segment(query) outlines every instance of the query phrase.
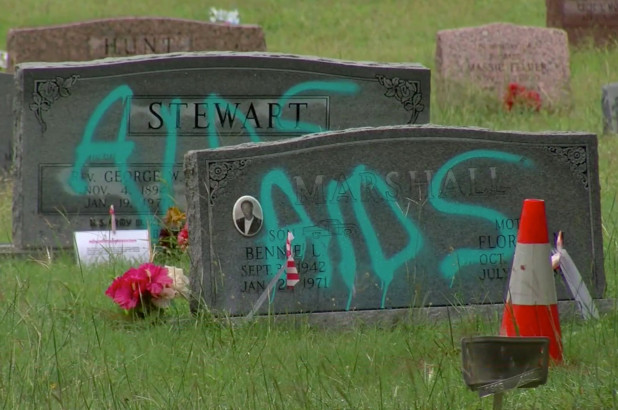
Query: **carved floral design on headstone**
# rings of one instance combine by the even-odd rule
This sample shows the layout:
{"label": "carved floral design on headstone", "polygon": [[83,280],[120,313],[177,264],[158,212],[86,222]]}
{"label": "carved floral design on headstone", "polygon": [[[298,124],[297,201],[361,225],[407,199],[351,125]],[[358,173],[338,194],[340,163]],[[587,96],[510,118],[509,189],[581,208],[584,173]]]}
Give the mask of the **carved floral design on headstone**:
{"label": "carved floral design on headstone", "polygon": [[586,189],[589,189],[587,157],[586,147],[581,146],[579,147],[567,147],[549,146],[547,148],[550,153],[554,154],[556,158],[568,164],[571,172],[574,176],[580,179]]}
{"label": "carved floral design on headstone", "polygon": [[415,124],[419,115],[425,108],[421,102],[422,100],[422,94],[420,91],[420,85],[418,81],[408,81],[397,77],[389,78],[382,75],[375,75],[381,85],[386,88],[385,96],[390,98],[394,97],[397,101],[401,103],[404,109],[411,112],[411,117],[407,124]]}
{"label": "carved floral design on headstone", "polygon": [[30,104],[30,110],[33,111],[41,127],[41,131],[44,133],[48,127],[43,118],[43,112],[50,110],[52,104],[62,97],[67,97],[71,95],[70,89],[75,83],[79,77],[79,75],[73,75],[67,78],[57,77],[52,80],[42,80],[35,81],[35,91],[33,94],[33,103]]}
{"label": "carved floral design on headstone", "polygon": [[225,191],[225,187],[229,182],[231,180],[243,174],[243,169],[252,161],[248,160],[236,160],[238,161],[219,162],[210,164],[209,169],[209,189],[210,203],[213,204],[216,198]]}

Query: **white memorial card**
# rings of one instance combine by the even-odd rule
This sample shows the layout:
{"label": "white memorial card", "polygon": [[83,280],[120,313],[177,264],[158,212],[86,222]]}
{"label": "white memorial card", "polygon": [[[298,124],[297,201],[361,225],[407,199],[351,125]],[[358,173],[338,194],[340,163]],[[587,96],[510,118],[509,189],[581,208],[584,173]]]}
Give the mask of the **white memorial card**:
{"label": "white memorial card", "polygon": [[84,265],[109,262],[114,259],[124,259],[134,261],[137,263],[144,263],[150,261],[150,243],[148,230],[119,230],[114,233],[111,231],[93,231],[75,232],[75,243],[78,260]]}

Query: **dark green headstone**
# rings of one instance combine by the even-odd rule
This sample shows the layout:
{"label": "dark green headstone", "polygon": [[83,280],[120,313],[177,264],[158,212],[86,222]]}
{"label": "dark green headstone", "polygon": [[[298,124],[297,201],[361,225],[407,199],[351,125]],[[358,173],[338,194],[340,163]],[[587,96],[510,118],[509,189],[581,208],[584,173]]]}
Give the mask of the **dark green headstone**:
{"label": "dark green headstone", "polygon": [[[292,291],[286,290],[284,280],[279,282],[270,307],[265,304],[259,312],[318,312],[502,302],[516,242],[521,207],[525,198],[545,199],[549,232],[565,231],[565,248],[569,251],[594,297],[602,297],[605,288],[596,135],[579,133],[537,133],[495,132],[483,129],[428,126],[401,126],[357,129],[310,135],[292,140],[189,152],[185,157],[193,282],[195,291],[211,310],[236,315],[247,314],[268,282],[285,262],[285,241],[288,230],[294,232],[293,253],[301,280]],[[237,229],[235,206],[244,197],[253,197],[255,215],[263,221],[256,235],[244,235]],[[555,277],[560,300],[570,297],[559,276]]]}
{"label": "dark green headstone", "polygon": [[391,64],[350,62],[288,55],[249,53],[187,53],[75,63],[27,64],[18,65],[19,124],[17,133],[14,229],[13,237],[17,248],[70,245],[72,231],[108,228],[108,207],[114,204],[120,227],[143,229],[174,204],[184,209],[182,157],[189,150],[242,143],[283,139],[318,131],[355,127],[429,122],[430,71],[417,64]]}

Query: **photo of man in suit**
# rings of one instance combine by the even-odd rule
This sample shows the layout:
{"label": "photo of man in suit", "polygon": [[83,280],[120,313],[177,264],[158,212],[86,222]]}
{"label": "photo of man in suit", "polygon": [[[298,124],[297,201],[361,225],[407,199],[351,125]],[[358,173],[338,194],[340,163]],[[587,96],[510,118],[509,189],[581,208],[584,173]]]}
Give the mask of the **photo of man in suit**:
{"label": "photo of man in suit", "polygon": [[[241,234],[248,237],[257,234],[261,228],[262,224],[262,220],[254,212],[254,202],[247,197],[239,198],[240,204],[240,209],[242,213],[242,217],[236,219],[235,222],[238,229]],[[238,201],[235,207],[235,209],[238,205]]]}

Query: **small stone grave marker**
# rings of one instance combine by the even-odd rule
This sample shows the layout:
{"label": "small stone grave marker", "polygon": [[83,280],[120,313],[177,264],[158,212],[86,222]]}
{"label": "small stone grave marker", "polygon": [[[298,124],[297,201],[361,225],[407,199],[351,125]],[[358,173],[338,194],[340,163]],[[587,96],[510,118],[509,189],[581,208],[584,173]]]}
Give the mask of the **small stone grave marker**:
{"label": "small stone grave marker", "polygon": [[602,106],[604,126],[604,132],[609,133],[618,133],[618,83],[610,83],[612,84],[607,84],[602,87]]}
{"label": "small stone grave marker", "polygon": [[438,31],[436,47],[436,64],[438,79],[445,87],[449,83],[456,83],[473,88],[477,87],[494,92],[501,99],[506,92],[509,83],[516,83],[539,93],[544,104],[554,105],[560,102],[568,94],[570,77],[569,54],[566,34],[563,30],[523,26],[501,23],[496,23],[483,26]]}
{"label": "small stone grave marker", "polygon": [[172,18],[126,17],[79,22],[68,24],[30,28],[11,29],[8,34],[7,45],[9,56],[8,68],[12,71],[16,64],[24,62],[47,62],[84,61],[112,57],[194,51],[266,51],[265,37],[261,27],[254,25],[227,24]]}
{"label": "small stone grave marker", "polygon": [[618,41],[618,1],[614,0],[546,0],[546,26],[564,29],[568,34],[569,42],[574,45],[578,45],[590,39],[597,45],[610,45]]}
{"label": "small stone grave marker", "polygon": [[[502,303],[516,243],[518,223],[524,198],[545,199],[549,232],[565,231],[565,244],[594,296],[601,297],[605,287],[596,135],[591,134],[496,132],[483,129],[428,126],[402,126],[345,130],[311,135],[286,141],[225,147],[219,150],[190,151],[185,157],[193,290],[212,311],[233,315],[246,315],[284,262],[287,231],[293,232],[292,251],[301,280],[292,291],[286,290],[285,275],[276,285],[271,307],[266,302],[259,312],[289,313],[364,310],[430,305],[435,306],[481,303]],[[250,197],[254,214],[261,220],[260,228],[249,235],[239,231],[235,211],[243,200]],[[559,298],[571,298],[559,276],[555,276]]]}
{"label": "small stone grave marker", "polygon": [[399,64],[361,63],[287,55],[251,53],[180,53],[71,63],[23,63],[17,69],[19,113],[16,141],[16,168],[13,240],[17,248],[44,246],[71,246],[72,231],[103,230],[108,224],[108,208],[114,204],[119,229],[146,229],[172,205],[185,208],[182,158],[187,150],[288,138],[314,132],[360,126],[429,122],[430,73],[428,69],[415,63]]}

